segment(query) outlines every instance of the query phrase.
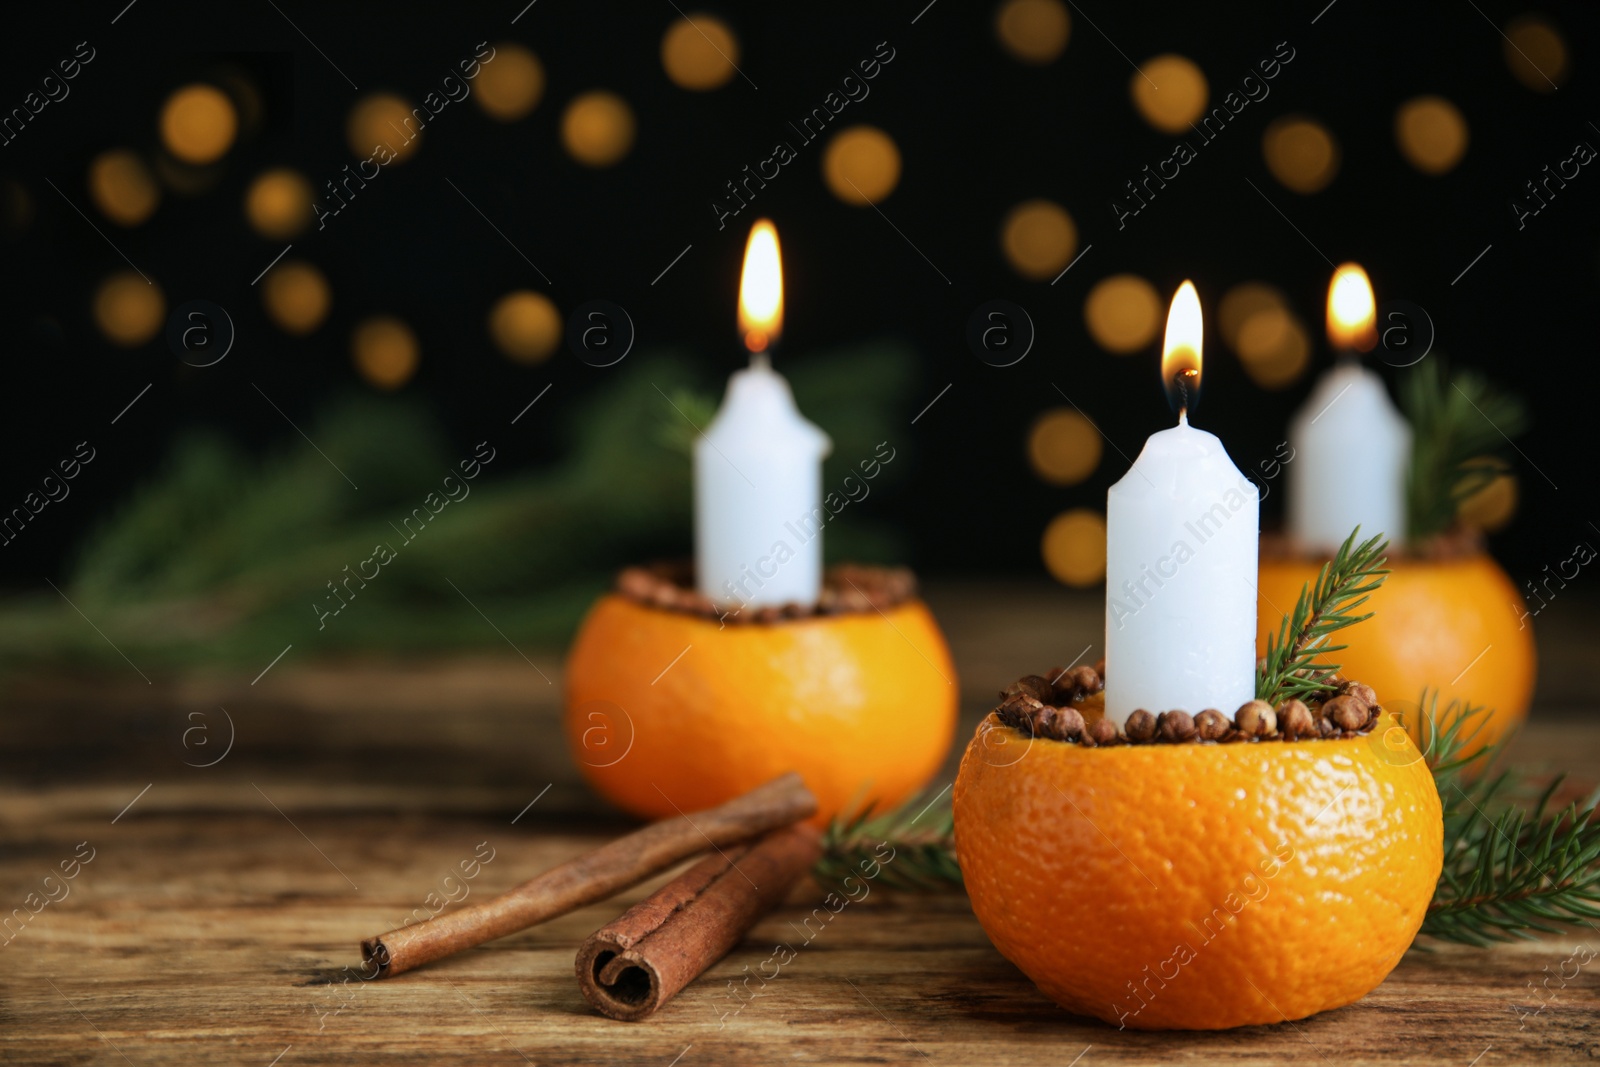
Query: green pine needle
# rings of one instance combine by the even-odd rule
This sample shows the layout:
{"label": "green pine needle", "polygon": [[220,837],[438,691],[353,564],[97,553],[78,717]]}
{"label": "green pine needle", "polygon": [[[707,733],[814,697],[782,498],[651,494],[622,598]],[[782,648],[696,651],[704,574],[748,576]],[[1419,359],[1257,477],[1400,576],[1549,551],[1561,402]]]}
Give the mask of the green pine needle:
{"label": "green pine needle", "polygon": [[1327,644],[1330,634],[1370,618],[1372,614],[1352,615],[1382,583],[1388,572],[1383,567],[1387,542],[1377,535],[1355,546],[1359,526],[1341,546],[1333,559],[1324,565],[1314,585],[1303,588],[1292,613],[1284,618],[1278,634],[1269,636],[1267,653],[1257,673],[1256,697],[1275,706],[1290,698],[1303,699],[1330,691],[1337,687],[1329,679],[1340,667],[1318,659],[1348,646]]}
{"label": "green pine needle", "polygon": [[[962,884],[962,879],[954,848],[952,807],[941,795],[926,803],[920,794],[889,812],[876,814],[870,805],[850,817],[835,817],[823,835],[823,855],[813,869],[813,875],[823,886],[849,891],[844,879],[853,878],[859,883],[876,865],[880,868],[872,881],[890,888],[913,891],[932,891]],[[893,847],[893,858],[886,860],[881,850],[885,843]]]}
{"label": "green pine needle", "polygon": [[1451,374],[1440,359],[1421,362],[1401,383],[1401,405],[1412,428],[1412,454],[1407,483],[1408,541],[1414,546],[1448,530],[1455,522],[1460,503],[1483,488],[1505,468],[1495,459],[1509,439],[1526,428],[1526,411],[1520,399],[1496,391],[1484,377],[1467,369]]}
{"label": "green pine needle", "polygon": [[[1451,704],[1443,716],[1448,725],[1429,746],[1428,757],[1444,808],[1444,865],[1420,932],[1435,938],[1477,946],[1559,932],[1564,927],[1600,917],[1600,817],[1592,800],[1552,812],[1548,803],[1563,780],[1558,776],[1529,805],[1506,797],[1528,789],[1529,779],[1506,772],[1489,774],[1498,746],[1487,747],[1470,756],[1461,755],[1487,720],[1487,709]],[[1429,720],[1437,723],[1436,700],[1429,710]]]}

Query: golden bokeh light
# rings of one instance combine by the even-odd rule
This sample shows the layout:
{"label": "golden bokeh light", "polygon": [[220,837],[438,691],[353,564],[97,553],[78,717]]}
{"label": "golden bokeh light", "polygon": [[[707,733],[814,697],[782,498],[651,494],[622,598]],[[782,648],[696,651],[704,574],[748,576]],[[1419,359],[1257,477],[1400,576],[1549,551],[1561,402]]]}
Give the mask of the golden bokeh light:
{"label": "golden bokeh light", "polygon": [[93,299],[92,312],[96,324],[109,341],[123,347],[139,347],[151,340],[161,330],[165,314],[165,301],[161,289],[133,271],[122,271],[108,277],[99,286]]}
{"label": "golden bokeh light", "polygon": [[1084,587],[1096,584],[1104,578],[1106,566],[1106,524],[1103,515],[1089,509],[1073,509],[1057,515],[1047,526],[1041,541],[1041,552],[1046,567],[1057,580],[1069,586]]}
{"label": "golden bokeh light", "polygon": [[352,357],[358,371],[367,382],[382,390],[394,390],[405,384],[415,373],[419,360],[419,344],[413,331],[400,319],[389,316],[379,316],[365,320],[357,326],[352,337]]}
{"label": "golden bokeh light", "polygon": [[1552,92],[1566,81],[1569,70],[1569,52],[1562,34],[1544,17],[1530,14],[1515,19],[1505,27],[1503,51],[1505,60],[1513,76],[1526,87],[1540,93]]}
{"label": "golden bokeh light", "polygon": [[219,158],[232,146],[238,130],[238,117],[231,101],[225,93],[211,85],[197,83],[180,88],[169,96],[163,106],[160,118],[160,133],[164,145],[177,159],[190,164],[208,164]]}
{"label": "golden bokeh light", "polygon": [[135,226],[143,222],[155,211],[160,199],[160,189],[153,175],[134,152],[124,149],[115,149],[100,153],[89,166],[88,185],[91,198],[102,213],[113,222],[123,226]]}
{"label": "golden bokeh light", "polygon": [[1306,326],[1286,308],[1281,306],[1267,306],[1247,316],[1239,328],[1235,348],[1248,375],[1260,387],[1271,390],[1284,388],[1296,381],[1308,369],[1311,346],[1310,334]]}
{"label": "golden bokeh light", "polygon": [[613,93],[601,89],[580,94],[569,104],[562,118],[562,140],[567,151],[578,162],[596,168],[608,167],[620,161],[631,149],[636,134],[636,124],[633,112],[625,100]]}
{"label": "golden bokeh light", "polygon": [[[399,96],[388,93],[374,93],[363,98],[351,109],[346,126],[347,143],[352,153],[362,160],[377,157],[379,163],[404,161],[416,153],[422,142],[423,129],[410,104]],[[385,146],[394,158],[385,159],[386,153],[378,153],[379,146]]]}
{"label": "golden bokeh light", "polygon": [[1089,333],[1102,348],[1117,354],[1129,354],[1143,349],[1153,341],[1161,323],[1161,299],[1155,287],[1142,277],[1132,274],[1119,274],[1102,279],[1090,291],[1085,301],[1084,316]]}
{"label": "golden bokeh light", "polygon": [[1226,292],[1219,303],[1217,316],[1218,330],[1223,340],[1230,348],[1237,350],[1240,330],[1245,320],[1257,312],[1270,308],[1287,308],[1288,304],[1282,292],[1270,284],[1257,281],[1249,281],[1235,285]]}
{"label": "golden bokeh light", "polygon": [[504,354],[516,362],[532,364],[543,362],[556,350],[563,332],[561,317],[554,303],[543,294],[527,290],[518,290],[506,294],[493,304],[488,321],[488,330],[495,345]]}
{"label": "golden bokeh light", "polygon": [[474,87],[473,97],[481,109],[492,118],[502,122],[516,121],[533,111],[542,96],[546,82],[544,68],[535,53],[518,43],[503,41],[495,43],[492,62],[482,65]]}
{"label": "golden bokeh light", "polygon": [[1487,464],[1496,467],[1499,472],[1476,492],[1460,501],[1457,507],[1457,515],[1464,525],[1487,532],[1495,532],[1505,527],[1515,515],[1519,499],[1519,489],[1517,477],[1503,460],[1491,457],[1480,457],[1469,462],[1473,465]]}
{"label": "golden bokeh light", "polygon": [[263,305],[269,317],[280,328],[291,335],[302,336],[315,330],[326,319],[331,303],[331,289],[324,275],[313,265],[300,261],[286,261],[272,268],[261,283]]}
{"label": "golden bokeh light", "polygon": [[1458,164],[1465,153],[1469,138],[1468,125],[1460,110],[1447,99],[1434,95],[1423,95],[1407,101],[1397,110],[1395,118],[1395,137],[1401,153],[1411,165],[1425,174],[1438,175],[1448,172]]}
{"label": "golden bokeh light", "polygon": [[18,235],[30,225],[34,214],[34,204],[25,186],[13,179],[0,180],[0,232],[8,236]]}
{"label": "golden bokeh light", "polygon": [[1130,81],[1130,92],[1134,105],[1145,120],[1156,129],[1168,133],[1178,133],[1189,129],[1190,124],[1198,119],[1207,106],[1209,95],[1208,85],[1202,70],[1191,60],[1178,54],[1165,54],[1150,59],[1135,71]]}
{"label": "golden bokeh light", "polygon": [[824,179],[831,192],[842,202],[856,206],[866,206],[880,202],[891,194],[898,184],[901,172],[901,156],[895,141],[881,129],[867,125],[857,125],[842,130],[831,139],[824,152],[822,166]]}
{"label": "golden bokeh light", "polygon": [[734,76],[740,55],[738,39],[725,22],[709,13],[697,12],[676,20],[663,36],[660,48],[661,63],[669,79],[681,88],[693,91],[708,91],[722,86]]}
{"label": "golden bokeh light", "polygon": [[1076,485],[1089,477],[1098,466],[1102,455],[1102,440],[1097,428],[1083,415],[1071,407],[1052,409],[1042,414],[1034,423],[1030,431],[1027,446],[1029,462],[1037,476],[1049,483],[1060,486]]}
{"label": "golden bokeh light", "polygon": [[1276,179],[1288,189],[1306,195],[1320,191],[1333,181],[1339,168],[1340,156],[1337,143],[1328,129],[1316,120],[1301,116],[1290,116],[1275,120],[1264,130],[1262,146],[1266,165]]}
{"label": "golden bokeh light", "polygon": [[1001,227],[1001,245],[1006,258],[1014,270],[1025,278],[1036,280],[1053,278],[1070,263],[1076,251],[1077,241],[1076,227],[1071,217],[1060,205],[1046,199],[1035,199],[1018,204],[1006,216]]}
{"label": "golden bokeh light", "polygon": [[274,240],[285,240],[300,234],[313,219],[313,190],[309,180],[298,172],[288,168],[277,168],[263,173],[250,184],[245,197],[245,213],[250,224],[261,236]]}
{"label": "golden bokeh light", "polygon": [[996,11],[995,30],[1001,45],[1015,58],[1025,63],[1040,65],[1051,63],[1065,50],[1070,36],[1071,24],[1069,13],[1061,0],[1005,0]]}

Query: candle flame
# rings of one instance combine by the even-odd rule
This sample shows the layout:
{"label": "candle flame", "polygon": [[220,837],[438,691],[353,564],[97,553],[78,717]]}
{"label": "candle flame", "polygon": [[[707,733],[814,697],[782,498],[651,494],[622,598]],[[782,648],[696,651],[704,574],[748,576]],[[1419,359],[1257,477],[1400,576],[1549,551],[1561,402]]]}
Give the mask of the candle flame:
{"label": "candle flame", "polygon": [[748,238],[742,270],[739,301],[739,328],[746,347],[752,354],[766,351],[775,344],[781,332],[783,313],[783,285],[781,259],[776,229],[769,219],[760,219],[754,223]]}
{"label": "candle flame", "polygon": [[1203,324],[1201,308],[1197,292],[1192,282],[1185,279],[1174,295],[1167,320],[1161,367],[1162,378],[1170,402],[1183,416],[1196,401],[1201,379]]}
{"label": "candle flame", "polygon": [[1368,276],[1360,265],[1352,262],[1340,265],[1334,272],[1329,288],[1327,302],[1327,331],[1330,342],[1336,351],[1369,351],[1376,345],[1378,338],[1375,322],[1375,299]]}

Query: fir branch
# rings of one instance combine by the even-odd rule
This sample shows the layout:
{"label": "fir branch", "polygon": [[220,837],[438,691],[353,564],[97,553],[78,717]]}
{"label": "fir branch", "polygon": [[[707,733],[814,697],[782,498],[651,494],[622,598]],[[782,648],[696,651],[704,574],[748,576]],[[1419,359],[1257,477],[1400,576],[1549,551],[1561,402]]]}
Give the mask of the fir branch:
{"label": "fir branch", "polygon": [[1319,661],[1319,657],[1342,650],[1348,646],[1327,644],[1330,634],[1370,618],[1372,614],[1352,615],[1382,583],[1388,571],[1383,568],[1387,543],[1379,534],[1355,546],[1359,526],[1343,543],[1333,559],[1324,565],[1314,585],[1303,588],[1292,613],[1283,620],[1277,635],[1269,636],[1267,653],[1257,673],[1256,697],[1276,706],[1288,698],[1302,699],[1335,689],[1328,677],[1340,669],[1338,664]]}
{"label": "fir branch", "polygon": [[[844,881],[848,876],[858,882],[877,866],[879,870],[872,880],[886,887],[912,891],[933,891],[961,885],[962,879],[954,848],[953,810],[942,794],[931,802],[924,802],[920,794],[889,811],[875,814],[871,805],[850,817],[835,817],[823,835],[823,854],[813,869],[813,875],[823,886],[849,891]],[[882,849],[886,844],[893,849],[893,858],[886,861]]]}
{"label": "fir branch", "polygon": [[[1592,801],[1551,812],[1550,800],[1564,779],[1557,777],[1530,806],[1501,799],[1527,781],[1508,772],[1488,774],[1498,745],[1463,756],[1487,719],[1487,709],[1451,703],[1441,720],[1446,724],[1429,743],[1427,756],[1444,806],[1444,861],[1441,876],[1420,931],[1437,939],[1479,946],[1560,931],[1562,926],[1600,918],[1600,818]],[[1436,699],[1429,707],[1429,723],[1437,723]]]}
{"label": "fir branch", "polygon": [[1518,397],[1498,392],[1483,376],[1467,369],[1451,374],[1440,359],[1421,362],[1400,385],[1401,405],[1412,428],[1412,453],[1407,482],[1408,542],[1415,545],[1449,529],[1455,522],[1460,503],[1483,488],[1505,469],[1498,458],[1507,440],[1526,429],[1526,410]]}

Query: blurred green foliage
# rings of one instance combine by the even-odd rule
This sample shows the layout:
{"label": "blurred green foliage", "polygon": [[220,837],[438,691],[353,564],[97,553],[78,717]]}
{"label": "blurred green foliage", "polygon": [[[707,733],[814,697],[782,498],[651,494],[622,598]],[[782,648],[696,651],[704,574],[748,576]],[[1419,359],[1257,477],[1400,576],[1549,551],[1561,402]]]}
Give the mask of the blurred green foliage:
{"label": "blurred green foliage", "polygon": [[[553,396],[539,416],[559,420],[564,454],[548,466],[513,471],[501,448],[514,430],[488,425],[477,435],[499,450],[461,499],[444,506],[410,542],[397,529],[433,492],[444,498],[443,479],[473,454],[473,444],[451,445],[426,407],[402,399],[362,396],[329,406],[306,430],[328,459],[294,434],[265,457],[252,457],[220,434],[194,432],[178,440],[160,471],[79,545],[66,591],[82,615],[52,590],[0,604],[0,664],[121,665],[115,645],[146,670],[200,664],[262,665],[290,643],[309,653],[399,653],[561,643],[622,565],[691,553],[691,444],[720,401],[721,387],[681,355],[639,354],[617,369],[609,385],[562,409]],[[908,455],[897,403],[909,388],[915,363],[908,349],[883,343],[785,360],[784,367],[803,412],[834,437],[823,485],[831,489],[883,440]],[[897,537],[852,507],[826,528],[828,559],[891,561],[901,557]],[[319,617],[338,604],[327,586],[355,573],[381,542],[397,553],[337,616]],[[883,482],[900,479],[910,464],[903,458],[885,468]]]}

